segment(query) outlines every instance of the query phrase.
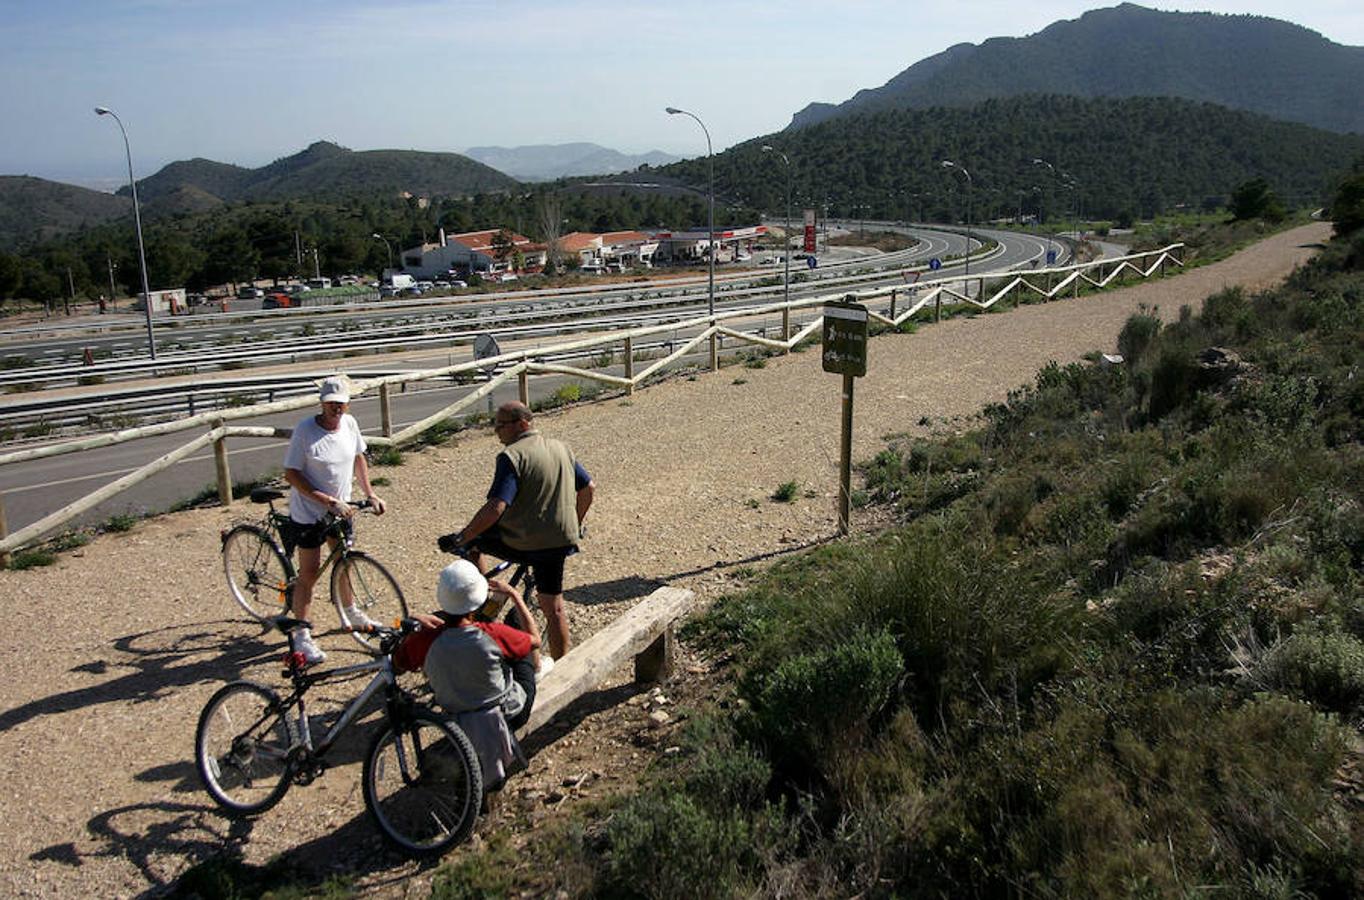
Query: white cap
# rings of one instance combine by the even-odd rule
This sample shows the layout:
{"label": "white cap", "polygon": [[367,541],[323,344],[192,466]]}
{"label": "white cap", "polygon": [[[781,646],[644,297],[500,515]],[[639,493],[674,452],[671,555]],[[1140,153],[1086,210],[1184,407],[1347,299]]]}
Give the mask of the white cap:
{"label": "white cap", "polygon": [[486,579],[472,562],[460,559],[448,564],[440,573],[437,589],[437,599],[440,606],[446,613],[457,616],[469,614],[483,606],[488,594],[488,584]]}
{"label": "white cap", "polygon": [[320,402],[329,402],[350,403],[350,386],[349,379],[344,375],[330,376],[319,383],[320,394]]}

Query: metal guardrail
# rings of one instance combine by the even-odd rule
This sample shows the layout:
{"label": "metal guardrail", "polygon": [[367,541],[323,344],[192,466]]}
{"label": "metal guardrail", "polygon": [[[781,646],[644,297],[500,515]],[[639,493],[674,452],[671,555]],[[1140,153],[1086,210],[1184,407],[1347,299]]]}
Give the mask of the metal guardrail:
{"label": "metal guardrail", "polygon": [[[431,427],[468,409],[514,377],[523,403],[529,401],[528,379],[535,374],[569,375],[617,387],[630,394],[703,343],[710,342],[710,369],[718,369],[718,342],[723,337],[786,353],[815,333],[822,325],[822,315],[793,333],[790,324],[791,312],[839,300],[870,301],[884,297],[891,301],[886,312],[870,311],[871,319],[894,328],[931,306],[938,319],[944,301],[970,304],[987,310],[1020,291],[1052,299],[1087,284],[1100,289],[1129,273],[1145,279],[1164,272],[1167,263],[1183,266],[1175,252],[1184,245],[1174,244],[1159,250],[1060,268],[937,279],[910,287],[884,288],[814,297],[598,336],[536,350],[524,350],[423,371],[382,376],[356,382],[352,396],[378,390],[384,435],[367,438],[369,444],[396,446],[414,440]],[[233,500],[225,439],[234,436],[289,436],[289,429],[230,426],[228,421],[314,406],[316,401],[311,392],[306,396],[190,417],[172,422],[114,432],[52,445],[0,454],[0,465],[55,456],[206,426],[208,433],[0,540],[0,558],[33,542],[98,504],[206,446],[214,446],[220,502],[228,506]],[[394,434],[388,394],[393,386],[487,370],[496,366],[498,373],[471,393]],[[544,361],[548,355],[610,347],[614,357],[616,346],[622,346],[625,377]],[[702,329],[667,355],[636,372],[636,340],[689,327]],[[720,324],[737,318],[776,313],[782,314],[781,340],[745,333]],[[909,295],[903,308],[896,303],[903,293]],[[1047,285],[1032,282],[1045,275]],[[1053,285],[1051,276],[1063,276]]]}

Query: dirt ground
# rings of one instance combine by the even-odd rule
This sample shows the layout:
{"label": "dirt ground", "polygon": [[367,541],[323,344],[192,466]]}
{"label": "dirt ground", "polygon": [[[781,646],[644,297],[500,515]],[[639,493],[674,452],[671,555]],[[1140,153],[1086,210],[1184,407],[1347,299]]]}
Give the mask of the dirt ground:
{"label": "dirt ground", "polygon": [[[12,896],[156,896],[196,861],[235,843],[251,863],[286,854],[306,879],[349,873],[365,890],[381,896],[421,896],[431,873],[386,851],[365,813],[359,789],[360,760],[372,716],[339,749],[335,767],[311,787],[292,789],[278,807],[253,821],[235,824],[219,815],[198,785],[191,759],[196,716],[209,695],[226,680],[244,676],[278,685],[282,640],[245,621],[226,593],[219,557],[219,530],[255,511],[242,502],[229,509],[203,509],[150,519],[128,533],[104,536],[47,568],[0,574],[0,600],[10,620],[0,640],[0,822],[0,893]],[[576,636],[588,635],[662,582],[687,586],[708,600],[724,590],[737,570],[830,538],[835,530],[840,378],[820,372],[818,353],[807,352],[767,361],[767,365],[674,379],[636,394],[541,416],[542,430],[571,444],[599,484],[584,553],[570,562],[568,600]],[[872,457],[890,432],[920,432],[972,414],[1026,381],[1047,361],[1069,362],[1092,350],[1110,350],[1125,319],[1144,303],[1168,318],[1226,286],[1269,287],[1310,256],[1330,226],[1315,224],[1279,235],[1218,264],[1104,295],[1022,308],[1005,314],[949,320],[913,335],[882,336],[871,343],[869,375],[857,382],[854,458]],[[663,701],[624,682],[626,673],[531,742],[532,767],[507,786],[501,811],[481,831],[505,825],[525,830],[589,797],[621,789],[667,744],[666,728],[646,741],[648,710],[673,708],[700,673],[699,661],[685,657]],[[479,432],[407,457],[403,466],[378,470],[391,512],[359,523],[359,544],[391,567],[415,609],[433,608],[435,574],[447,559],[435,549],[435,536],[462,526],[484,493],[497,446],[491,434]],[[349,637],[333,632],[321,638],[333,661],[361,660]],[[794,503],[771,501],[776,486],[794,479],[802,488]],[[331,608],[319,605],[318,623],[335,622]]]}

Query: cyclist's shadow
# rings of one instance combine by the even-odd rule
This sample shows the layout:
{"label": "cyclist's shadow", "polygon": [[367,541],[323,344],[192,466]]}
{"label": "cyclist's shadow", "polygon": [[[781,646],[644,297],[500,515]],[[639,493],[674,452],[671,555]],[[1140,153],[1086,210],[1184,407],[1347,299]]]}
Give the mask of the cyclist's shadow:
{"label": "cyclist's shadow", "polygon": [[[40,716],[71,712],[107,703],[155,701],[190,685],[231,680],[282,651],[284,643],[270,639],[269,632],[251,627],[237,620],[222,620],[214,622],[178,624],[127,635],[113,640],[113,653],[77,665],[68,671],[100,676],[126,669],[126,673],[83,687],[42,697],[0,713],[0,733]],[[245,628],[249,634],[225,636],[221,625]]]}

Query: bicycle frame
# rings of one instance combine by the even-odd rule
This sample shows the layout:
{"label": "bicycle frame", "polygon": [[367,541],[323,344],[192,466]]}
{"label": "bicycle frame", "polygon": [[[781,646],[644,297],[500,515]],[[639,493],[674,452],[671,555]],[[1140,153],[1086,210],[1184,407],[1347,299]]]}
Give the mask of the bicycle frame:
{"label": "bicycle frame", "polygon": [[[397,684],[390,659],[383,658],[315,673],[296,675],[293,692],[282,702],[283,708],[296,707],[297,725],[301,743],[308,753],[320,757],[325,755],[340,735],[357,717],[366,704],[381,691],[394,688]],[[314,748],[311,726],[307,714],[304,693],[317,684],[340,680],[371,671],[375,672],[374,676],[357,697],[348,704],[340,717]]]}

